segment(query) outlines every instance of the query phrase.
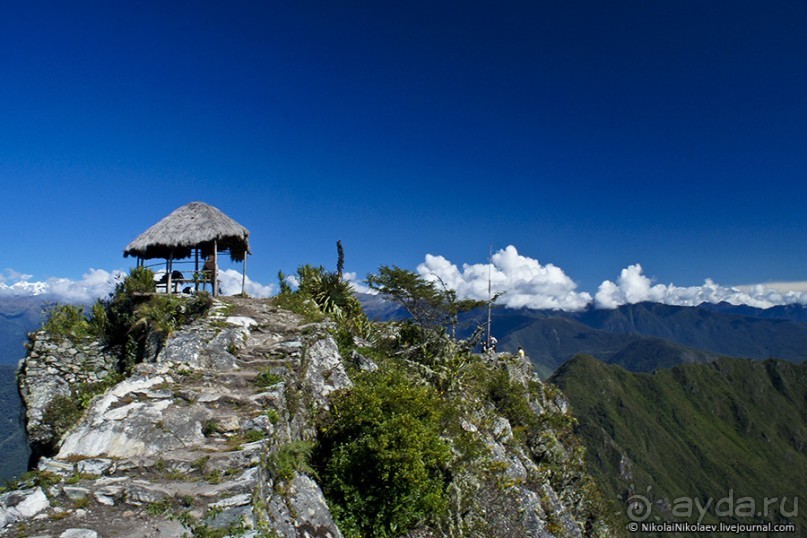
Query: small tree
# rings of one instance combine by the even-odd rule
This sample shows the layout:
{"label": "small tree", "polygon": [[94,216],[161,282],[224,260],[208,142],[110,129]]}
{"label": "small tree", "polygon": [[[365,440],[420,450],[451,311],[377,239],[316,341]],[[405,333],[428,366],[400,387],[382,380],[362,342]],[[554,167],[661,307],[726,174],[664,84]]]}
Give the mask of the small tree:
{"label": "small tree", "polygon": [[447,287],[438,276],[439,288],[435,283],[424,279],[412,271],[393,266],[381,266],[377,274],[368,275],[367,280],[368,285],[398,304],[408,312],[419,327],[425,340],[429,331],[451,329],[452,339],[456,336],[455,331],[459,314],[486,305],[484,301],[465,299],[458,299],[456,291]]}

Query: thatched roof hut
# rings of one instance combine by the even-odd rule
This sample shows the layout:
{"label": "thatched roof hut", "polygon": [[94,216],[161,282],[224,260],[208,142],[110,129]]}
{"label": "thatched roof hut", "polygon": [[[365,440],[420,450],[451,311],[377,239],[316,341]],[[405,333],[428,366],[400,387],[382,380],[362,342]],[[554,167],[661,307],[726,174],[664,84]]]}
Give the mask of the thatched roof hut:
{"label": "thatched roof hut", "polygon": [[[249,231],[215,207],[201,202],[192,202],[175,210],[140,235],[125,248],[124,257],[133,256],[138,258],[138,266],[144,260],[158,258],[166,260],[167,291],[171,290],[173,261],[195,256],[194,275],[199,274],[199,261],[208,257],[212,258],[212,275],[209,282],[213,283],[213,294],[217,296],[218,284],[218,274],[217,259],[219,252],[228,252],[233,261],[245,262],[242,278],[242,293],[246,275],[246,257],[250,252],[248,239]],[[192,280],[198,290],[199,279],[195,276]],[[180,279],[186,283],[188,279]]]}
{"label": "thatched roof hut", "polygon": [[128,245],[124,251],[124,257],[132,256],[142,259],[183,259],[192,256],[195,250],[199,250],[202,257],[213,255],[215,249],[219,252],[229,252],[232,261],[243,261],[249,252],[249,231],[215,207],[201,202],[192,202],[177,209],[144,232]]}

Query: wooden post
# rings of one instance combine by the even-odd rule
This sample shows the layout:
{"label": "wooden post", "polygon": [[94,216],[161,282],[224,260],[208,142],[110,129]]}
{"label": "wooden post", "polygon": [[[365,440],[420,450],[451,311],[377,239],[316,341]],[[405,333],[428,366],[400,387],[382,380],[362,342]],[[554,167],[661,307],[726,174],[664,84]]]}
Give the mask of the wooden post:
{"label": "wooden post", "polygon": [[217,298],[218,292],[218,288],[217,284],[218,276],[217,248],[217,240],[214,239],[213,260],[213,277],[212,281],[213,291],[213,296]]}
{"label": "wooden post", "polygon": [[194,280],[195,292],[199,293],[198,292],[199,288],[199,250],[198,247],[195,251],[195,261]]}
{"label": "wooden post", "polygon": [[171,293],[172,283],[172,259],[173,253],[169,254],[166,266],[167,270],[166,293],[169,294]]}
{"label": "wooden post", "polygon": [[245,296],[245,283],[248,252],[245,252],[245,257],[243,262],[242,275],[242,289],[241,293],[242,297]]}

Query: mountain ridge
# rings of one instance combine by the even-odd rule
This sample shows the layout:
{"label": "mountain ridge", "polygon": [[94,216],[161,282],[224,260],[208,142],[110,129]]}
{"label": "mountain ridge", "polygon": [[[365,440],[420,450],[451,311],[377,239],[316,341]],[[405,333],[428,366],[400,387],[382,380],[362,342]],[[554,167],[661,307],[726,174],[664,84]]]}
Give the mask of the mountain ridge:
{"label": "mountain ridge", "polygon": [[[759,502],[765,497],[787,497],[791,502],[807,489],[807,475],[792,470],[807,467],[807,363],[796,364],[772,359],[762,361],[722,358],[707,364],[686,364],[652,374],[631,372],[588,356],[578,356],[562,365],[549,380],[565,392],[579,421],[576,431],[582,438],[587,450],[587,461],[607,498],[626,500],[636,494],[651,500],[653,513],[671,519],[670,506],[677,497],[724,499],[732,489],[737,497],[749,496]],[[793,520],[790,503],[783,511],[780,506],[767,520]],[[804,529],[807,521],[803,513],[794,517]],[[718,520],[713,513],[708,520]]]}
{"label": "mountain ridge", "polygon": [[[22,532],[65,536],[79,524],[87,536],[103,535],[124,538],[200,536],[343,536],[401,534],[397,520],[415,535],[556,536],[611,536],[595,488],[586,473],[564,396],[535,376],[528,361],[513,355],[456,356],[457,364],[432,365],[428,370],[415,368],[415,358],[401,359],[395,332],[378,334],[378,347],[364,347],[365,341],[335,339],[336,322],[311,313],[312,303],[299,300],[300,313],[265,300],[229,297],[211,302],[210,310],[176,328],[129,370],[118,371],[118,357],[92,336],[37,330],[20,369],[20,390],[26,400],[29,435],[36,440],[36,468],[0,495],[0,536]],[[361,528],[350,515],[366,512],[365,504],[374,508]],[[142,301],[173,304],[175,299],[155,294]],[[384,509],[392,519],[393,527],[377,518]],[[457,390],[445,390],[456,381]]]}

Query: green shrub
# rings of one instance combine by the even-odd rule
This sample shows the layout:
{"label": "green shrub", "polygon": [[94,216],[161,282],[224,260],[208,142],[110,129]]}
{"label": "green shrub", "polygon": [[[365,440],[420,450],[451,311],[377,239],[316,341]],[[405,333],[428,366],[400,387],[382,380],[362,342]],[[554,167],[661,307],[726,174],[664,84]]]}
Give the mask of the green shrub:
{"label": "green shrub", "polygon": [[107,391],[107,390],[123,380],[123,375],[116,373],[111,373],[101,381],[93,383],[83,383],[74,389],[74,396],[82,410],[87,408],[94,397]]}
{"label": "green shrub", "polygon": [[145,512],[153,516],[157,516],[169,513],[173,510],[173,504],[172,499],[168,497],[165,497],[160,500],[148,503],[145,507]]}
{"label": "green shrub", "polygon": [[277,410],[270,408],[265,413],[269,420],[273,425],[278,423],[280,416]]}
{"label": "green shrub", "polygon": [[206,421],[202,427],[202,432],[205,437],[208,437],[219,432],[219,425],[215,420],[211,419]]}
{"label": "green shrub", "polygon": [[244,442],[249,443],[255,442],[263,439],[267,436],[263,431],[257,430],[249,430],[244,434],[243,439],[244,437]]}
{"label": "green shrub", "polygon": [[259,374],[255,379],[255,383],[258,387],[265,388],[269,387],[282,382],[283,381],[283,377],[277,374],[272,373],[270,369],[268,369],[263,372]]}
{"label": "green shrub", "polygon": [[275,299],[276,305],[302,315],[310,322],[320,321],[327,315],[337,322],[340,328],[345,329],[351,334],[367,339],[371,339],[373,327],[363,311],[361,304],[355,296],[352,284],[343,278],[344,253],[341,242],[337,241],[338,258],[336,271],[330,272],[321,266],[303,265],[298,267],[295,278],[299,285],[296,291],[290,287],[283,272],[278,273],[280,292]]}
{"label": "green shrub", "polygon": [[25,472],[21,477],[6,481],[6,485],[0,488],[0,494],[10,490],[25,489],[27,488],[40,487],[46,490],[52,486],[61,482],[62,478],[58,474],[48,471],[33,470]]}
{"label": "green shrub", "polygon": [[105,338],[108,330],[109,322],[107,311],[105,305],[101,300],[97,300],[93,305],[91,309],[91,313],[89,321],[89,330],[92,335],[98,338]]}
{"label": "green shrub", "polygon": [[84,409],[81,405],[80,401],[73,395],[60,395],[53,398],[49,403],[43,412],[42,423],[51,429],[56,440],[57,440],[73,426],[76,424],[81,417]]}
{"label": "green shrub", "polygon": [[213,303],[208,293],[200,293],[190,298],[154,293],[156,289],[153,272],[146,268],[138,267],[132,269],[127,277],[118,283],[110,298],[93,307],[92,325],[103,328],[103,333],[107,344],[121,348],[120,369],[125,372],[130,372],[134,365],[143,360],[147,347],[148,336],[156,331],[164,340],[178,327],[189,323],[205,314]]}
{"label": "green shrub", "polygon": [[43,329],[56,339],[67,338],[74,341],[90,335],[90,324],[84,314],[84,310],[82,306],[64,304],[55,306],[48,312],[46,320],[43,325]]}
{"label": "green shrub", "polygon": [[309,462],[311,457],[313,445],[311,442],[301,441],[295,441],[280,447],[271,455],[267,462],[267,467],[277,486],[281,483],[285,483],[293,478],[295,472],[301,472],[308,473],[313,472]]}
{"label": "green shrub", "polygon": [[536,426],[538,420],[529,403],[528,389],[517,383],[512,382],[507,371],[503,369],[499,369],[490,376],[487,386],[487,396],[500,414],[507,418],[514,428],[531,428]]}
{"label": "green shrub", "polygon": [[304,317],[310,323],[322,321],[325,317],[314,300],[299,293],[291,291],[286,292],[282,292],[274,298],[273,303],[279,307],[296,313]]}
{"label": "green shrub", "polygon": [[128,371],[142,358],[144,347],[143,336],[139,330],[132,330],[137,320],[135,313],[136,308],[145,300],[141,294],[155,293],[154,273],[149,269],[138,267],[132,269],[127,277],[117,284],[115,289],[108,300],[104,301],[103,305],[106,312],[105,339],[111,346],[120,346],[122,370]]}
{"label": "green shrub", "polygon": [[115,295],[122,295],[130,298],[139,293],[152,293],[156,292],[156,283],[154,279],[155,273],[149,269],[144,267],[136,267],[131,269],[129,275],[117,286]]}
{"label": "green shrub", "polygon": [[402,372],[397,370],[378,371],[358,376],[356,386],[334,397],[329,417],[325,419],[314,464],[341,527],[347,534],[381,536],[402,534],[418,523],[439,521],[447,512],[448,502],[446,491],[451,450],[441,436],[441,422],[444,405],[433,388],[416,384]]}

